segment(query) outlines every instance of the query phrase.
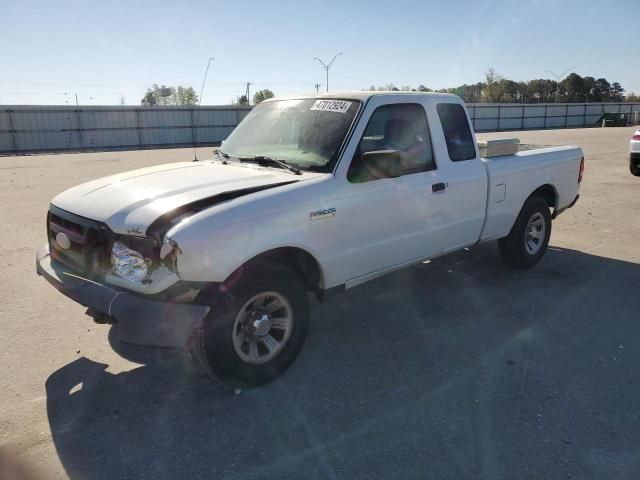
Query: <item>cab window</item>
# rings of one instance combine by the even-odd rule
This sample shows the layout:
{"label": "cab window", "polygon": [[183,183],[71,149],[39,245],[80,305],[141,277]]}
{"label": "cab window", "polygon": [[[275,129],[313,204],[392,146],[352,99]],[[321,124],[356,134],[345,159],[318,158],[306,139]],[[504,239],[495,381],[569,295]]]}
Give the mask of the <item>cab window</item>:
{"label": "cab window", "polygon": [[454,103],[441,103],[437,105],[437,110],[443,130],[450,159],[455,162],[474,159],[476,156],[474,141],[470,131],[468,119],[462,106]]}
{"label": "cab window", "polygon": [[347,176],[349,181],[353,183],[358,183],[376,180],[389,177],[382,170],[375,167],[375,163],[367,162],[364,154],[368,152],[390,151],[394,153],[394,161],[401,163],[396,167],[400,175],[406,175],[436,169],[426,115],[423,107],[418,104],[393,104],[379,107],[375,110],[368,123],[350,166]]}

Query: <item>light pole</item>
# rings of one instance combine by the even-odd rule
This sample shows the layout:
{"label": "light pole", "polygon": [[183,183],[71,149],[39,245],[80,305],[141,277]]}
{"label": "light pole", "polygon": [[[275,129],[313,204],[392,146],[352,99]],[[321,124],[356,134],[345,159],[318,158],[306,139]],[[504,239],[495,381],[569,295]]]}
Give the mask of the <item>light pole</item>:
{"label": "light pole", "polygon": [[560,86],[559,87],[560,79],[562,78],[571,70],[576,68],[577,67],[573,66],[564,71],[561,75],[559,75],[554,72],[550,70],[545,70],[545,71],[550,73],[554,76],[556,77],[557,83],[556,94],[555,99],[555,103],[558,103],[558,99]]}
{"label": "light pole", "polygon": [[196,112],[195,126],[194,139],[194,161],[198,161],[197,154],[197,149],[198,127],[198,123],[200,110],[202,99],[203,92],[208,72],[211,63],[214,59],[214,57],[209,57],[208,61],[200,92],[200,95],[198,105],[198,109]]}
{"label": "light pole", "polygon": [[321,58],[314,57],[314,60],[317,60],[322,66],[325,69],[326,73],[326,90],[328,93],[329,85],[329,71],[332,65],[338,56],[342,55],[342,51],[341,53],[336,54],[331,61],[327,64],[320,59]]}
{"label": "light pole", "polygon": [[247,101],[247,106],[250,106],[250,87],[252,84],[252,82],[246,82],[246,94],[245,94]]}

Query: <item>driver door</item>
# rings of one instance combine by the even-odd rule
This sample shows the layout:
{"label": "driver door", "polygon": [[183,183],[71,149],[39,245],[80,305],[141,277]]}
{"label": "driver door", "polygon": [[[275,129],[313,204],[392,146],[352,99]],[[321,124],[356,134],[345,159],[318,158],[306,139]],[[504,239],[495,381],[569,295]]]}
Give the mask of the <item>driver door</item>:
{"label": "driver door", "polygon": [[[339,197],[338,222],[343,247],[338,258],[330,259],[345,281],[356,284],[359,277],[368,277],[372,274],[422,258],[437,254],[444,249],[444,240],[441,227],[440,209],[442,201],[432,189],[434,184],[442,182],[435,162],[426,112],[422,104],[414,102],[398,103],[396,97],[393,104],[385,104],[375,97],[367,105],[372,108],[366,127],[361,135],[349,166]],[[393,178],[384,177],[384,172],[372,171],[363,159],[363,152],[393,150],[400,152],[401,161],[400,176]]]}

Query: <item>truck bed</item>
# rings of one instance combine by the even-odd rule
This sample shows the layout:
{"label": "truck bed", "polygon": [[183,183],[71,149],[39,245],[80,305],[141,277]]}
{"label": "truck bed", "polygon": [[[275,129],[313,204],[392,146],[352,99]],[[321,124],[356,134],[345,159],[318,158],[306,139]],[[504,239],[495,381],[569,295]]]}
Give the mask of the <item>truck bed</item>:
{"label": "truck bed", "polygon": [[529,144],[519,144],[517,153],[482,158],[488,174],[487,211],[487,220],[482,235],[482,240],[500,238],[508,233],[513,221],[524,201],[537,188],[544,185],[552,186],[556,196],[554,208],[561,209],[571,204],[577,195],[579,187],[578,180],[579,167],[583,151],[577,146],[552,146]]}

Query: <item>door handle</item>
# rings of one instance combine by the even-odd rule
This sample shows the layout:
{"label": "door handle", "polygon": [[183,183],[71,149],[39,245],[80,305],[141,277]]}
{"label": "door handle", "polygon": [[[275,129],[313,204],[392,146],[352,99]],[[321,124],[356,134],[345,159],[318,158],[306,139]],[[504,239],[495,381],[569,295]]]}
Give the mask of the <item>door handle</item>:
{"label": "door handle", "polygon": [[447,185],[445,182],[441,182],[433,184],[432,185],[432,192],[435,193],[443,191],[446,189]]}

